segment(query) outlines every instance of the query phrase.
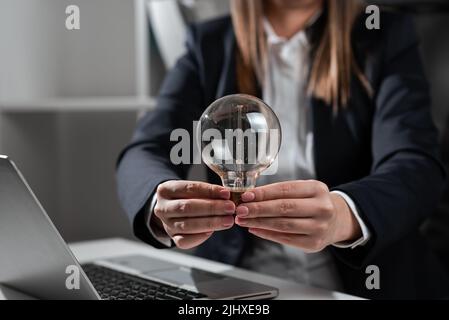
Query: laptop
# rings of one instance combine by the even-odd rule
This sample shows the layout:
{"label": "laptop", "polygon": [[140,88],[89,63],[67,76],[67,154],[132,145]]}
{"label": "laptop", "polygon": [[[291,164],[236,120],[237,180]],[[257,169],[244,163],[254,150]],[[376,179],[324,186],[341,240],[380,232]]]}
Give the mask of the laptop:
{"label": "laptop", "polygon": [[80,265],[57,230],[16,166],[8,157],[0,155],[0,284],[39,299],[138,300],[183,300],[206,299],[266,299],[275,297],[279,294],[276,288],[216,273],[209,272],[158,259],[137,255],[121,256]]}

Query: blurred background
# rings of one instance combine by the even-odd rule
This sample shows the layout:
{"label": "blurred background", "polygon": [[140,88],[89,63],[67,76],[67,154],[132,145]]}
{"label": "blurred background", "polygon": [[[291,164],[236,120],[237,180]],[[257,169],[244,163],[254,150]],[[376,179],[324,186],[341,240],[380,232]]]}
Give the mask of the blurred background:
{"label": "blurred background", "polygon": [[[7,154],[16,162],[66,241],[73,241],[118,236],[132,238],[129,223],[122,212],[116,197],[114,171],[117,155],[130,139],[137,117],[144,112],[151,112],[154,99],[165,73],[182,53],[185,28],[188,23],[226,14],[229,9],[229,1],[223,0],[0,0],[0,154]],[[386,1],[367,1],[389,7],[394,10],[412,13],[415,17],[422,43],[422,52],[427,72],[432,88],[434,118],[445,144],[441,150],[449,150],[449,16],[448,1]],[[69,31],[65,27],[65,7],[74,4],[79,6],[81,29]],[[436,223],[437,228],[429,226],[433,233],[448,237],[449,232]],[[442,202],[441,209],[443,219],[448,216],[448,205]]]}

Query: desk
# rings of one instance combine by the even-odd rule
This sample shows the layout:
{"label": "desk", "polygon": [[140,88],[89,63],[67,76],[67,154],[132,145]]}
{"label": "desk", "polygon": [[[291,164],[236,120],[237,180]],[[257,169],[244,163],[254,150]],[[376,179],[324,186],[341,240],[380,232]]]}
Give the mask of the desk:
{"label": "desk", "polygon": [[[228,265],[208,260],[169,250],[161,250],[155,249],[145,244],[123,239],[115,238],[110,239],[80,242],[71,244],[70,248],[81,264],[95,260],[116,257],[122,255],[143,255],[166,260],[172,262],[213,272],[228,274],[236,277],[245,279],[279,288],[279,295],[277,299],[335,299],[339,300],[356,299],[360,298],[341,293],[318,289],[273,277],[251,272]],[[0,286],[0,299],[24,299],[29,298],[10,289]]]}

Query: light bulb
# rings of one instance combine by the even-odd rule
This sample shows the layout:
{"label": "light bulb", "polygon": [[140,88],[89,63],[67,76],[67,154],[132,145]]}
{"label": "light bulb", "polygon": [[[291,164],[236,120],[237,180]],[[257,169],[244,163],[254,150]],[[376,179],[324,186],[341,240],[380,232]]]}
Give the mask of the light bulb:
{"label": "light bulb", "polygon": [[248,189],[256,187],[256,181],[260,174],[274,162],[279,151],[282,137],[280,124],[277,117],[270,107],[261,100],[253,96],[241,94],[235,94],[226,96],[215,101],[205,110],[200,119],[197,129],[197,141],[200,148],[203,161],[209,168],[219,175],[224,186],[230,189],[233,200],[237,205],[240,201],[240,195]]}

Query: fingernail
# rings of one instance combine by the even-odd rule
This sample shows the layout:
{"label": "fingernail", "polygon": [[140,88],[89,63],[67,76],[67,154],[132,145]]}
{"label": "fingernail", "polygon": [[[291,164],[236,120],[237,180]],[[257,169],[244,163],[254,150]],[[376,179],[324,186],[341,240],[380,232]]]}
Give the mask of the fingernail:
{"label": "fingernail", "polygon": [[257,234],[257,231],[253,229],[249,228],[248,227],[248,232],[253,234]]}
{"label": "fingernail", "polygon": [[240,206],[237,207],[235,212],[237,216],[242,217],[248,216],[249,212],[249,209],[245,206],[240,205]]}
{"label": "fingernail", "polygon": [[233,214],[235,211],[235,204],[232,202],[227,202],[225,205],[224,209],[225,213],[229,213]]}
{"label": "fingernail", "polygon": [[229,227],[233,225],[234,223],[234,217],[232,216],[227,216],[223,218],[223,226],[225,227]]}
{"label": "fingernail", "polygon": [[239,225],[243,226],[247,225],[247,220],[239,218],[238,216],[236,219],[236,223]]}
{"label": "fingernail", "polygon": [[227,200],[230,199],[230,191],[226,189],[222,189],[224,190],[220,190],[219,193],[220,198]]}
{"label": "fingernail", "polygon": [[207,232],[206,235],[208,236],[212,235],[213,232]]}
{"label": "fingernail", "polygon": [[255,199],[255,194],[252,192],[246,192],[241,195],[241,200],[245,202],[252,201]]}

